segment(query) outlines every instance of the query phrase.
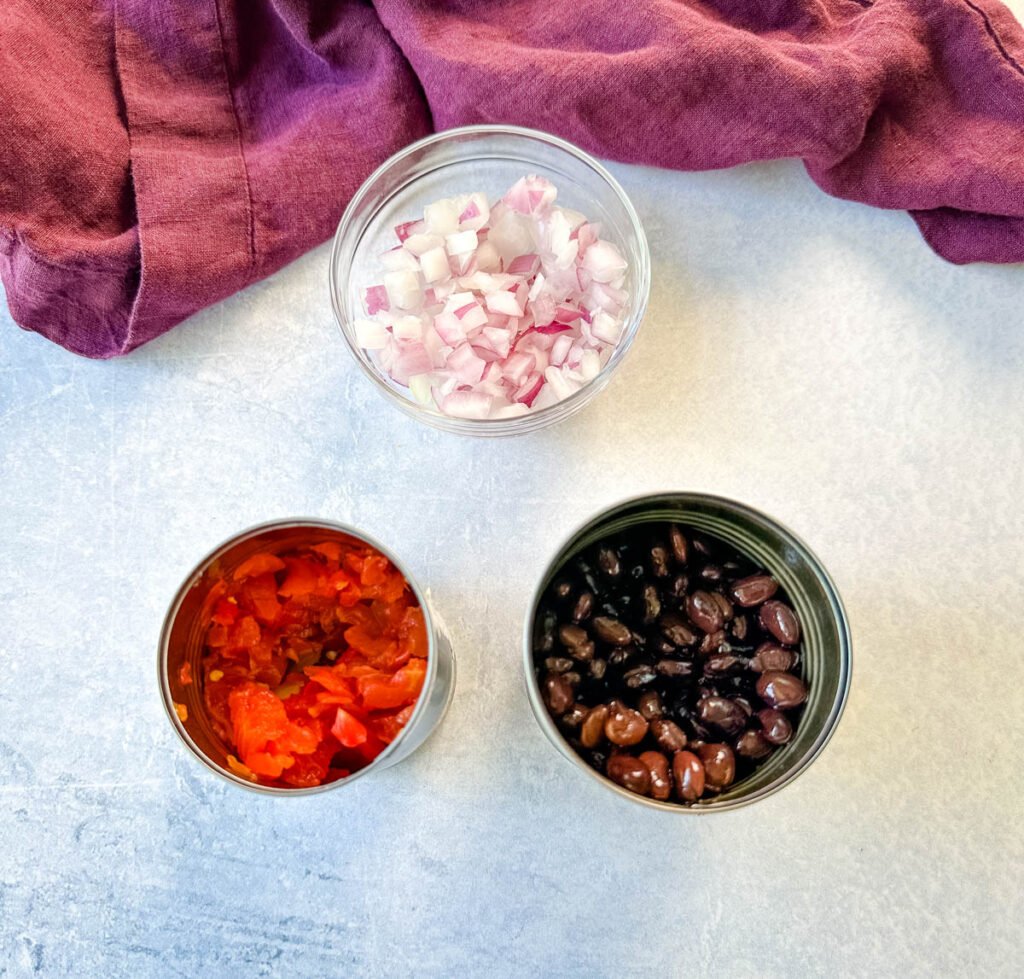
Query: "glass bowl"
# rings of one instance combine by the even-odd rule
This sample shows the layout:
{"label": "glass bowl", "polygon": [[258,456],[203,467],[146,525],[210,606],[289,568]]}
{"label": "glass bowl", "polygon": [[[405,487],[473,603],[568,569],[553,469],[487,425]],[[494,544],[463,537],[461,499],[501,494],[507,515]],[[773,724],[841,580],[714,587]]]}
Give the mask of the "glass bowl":
{"label": "glass bowl", "polygon": [[[262,793],[279,796],[308,795],[342,787],[371,772],[390,767],[415,751],[439,725],[452,699],[455,682],[455,662],[451,644],[429,602],[428,596],[391,552],[368,535],[339,523],[315,519],[291,519],[263,523],[231,537],[206,555],[188,575],[170,605],[162,628],[158,653],[158,679],[166,714],[181,740],[204,765],[233,784]],[[311,787],[280,787],[254,783],[234,773],[227,764],[228,748],[215,732],[208,718],[199,679],[183,685],[180,672],[187,663],[192,678],[203,677],[201,662],[205,623],[209,620],[211,584],[258,551],[276,552],[329,540],[367,545],[387,557],[407,581],[422,609],[428,637],[427,669],[424,685],[409,720],[388,747],[367,766],[333,782]],[[184,705],[187,716],[183,722],[175,705]]]}
{"label": "glass bowl", "polygon": [[[458,434],[493,436],[520,434],[543,428],[579,411],[604,388],[627,354],[644,315],[650,290],[650,257],[645,234],[633,206],[619,184],[599,162],[572,144],[543,132],[512,126],[480,125],[449,130],[422,139],[389,158],[364,183],[345,210],[335,235],[330,267],[330,287],[334,312],[349,349],[377,389],[406,413],[437,428]],[[613,242],[629,263],[625,287],[628,293],[620,341],[600,373],[568,398],[525,415],[504,419],[467,419],[445,415],[434,406],[417,403],[408,389],[394,382],[356,342],[353,322],[364,315],[360,291],[381,280],[380,254],[396,245],[394,227],[400,223],[422,217],[424,206],[441,198],[482,190],[493,202],[520,178],[529,173],[548,178],[558,189],[558,204],[577,210],[602,226],[602,237]]]}
{"label": "glass bowl", "polygon": [[[571,535],[549,563],[531,600],[524,631],[524,656],[527,692],[534,715],[548,739],[575,767],[620,796],[651,807],[692,815],[730,811],[767,797],[793,781],[819,755],[835,731],[847,699],[851,677],[851,642],[847,617],[834,584],[819,560],[797,536],[773,519],[742,503],[702,493],[668,493],[629,499],[595,516]],[[749,776],[712,798],[688,805],[658,801],[626,790],[587,764],[565,739],[544,705],[533,662],[534,620],[545,589],[566,563],[598,540],[638,524],[670,521],[721,538],[768,570],[788,594],[801,622],[803,650],[802,675],[809,688],[808,698],[792,741],[772,755]]]}

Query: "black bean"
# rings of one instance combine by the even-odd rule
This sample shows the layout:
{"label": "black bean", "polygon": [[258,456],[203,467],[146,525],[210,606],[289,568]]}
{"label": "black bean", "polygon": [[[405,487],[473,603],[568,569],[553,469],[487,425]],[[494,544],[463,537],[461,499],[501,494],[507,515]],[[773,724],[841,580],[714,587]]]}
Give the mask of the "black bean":
{"label": "black bean", "polygon": [[626,707],[621,701],[615,700],[608,705],[608,716],[605,726],[605,735],[612,743],[622,746],[630,746],[639,743],[647,733],[649,725],[647,720],[637,711]]}
{"label": "black bean", "polygon": [[565,657],[550,657],[544,660],[545,667],[550,673],[562,674],[566,673],[573,669],[574,663],[572,659]]}
{"label": "black bean", "polygon": [[736,768],[734,752],[728,745],[721,743],[713,743],[700,746],[696,752],[704,767],[706,787],[721,790],[729,786],[734,781]]}
{"label": "black bean", "polygon": [[768,601],[762,605],[759,611],[759,618],[763,628],[780,642],[787,645],[793,645],[799,640],[800,634],[799,622],[793,610],[787,605],[780,601]]}
{"label": "black bean", "polygon": [[720,609],[708,592],[699,590],[687,597],[685,605],[690,621],[705,633],[712,633],[722,628],[724,620]]}
{"label": "black bean", "polygon": [[621,564],[619,554],[612,548],[604,547],[599,550],[597,561],[599,567],[604,573],[610,577],[618,577],[621,572]]}
{"label": "black bean", "polygon": [[614,649],[608,654],[607,661],[610,666],[617,667],[621,666],[628,662],[636,655],[636,647],[629,645],[630,646],[619,647]]}
{"label": "black bean", "polygon": [[673,555],[678,564],[683,565],[687,564],[688,552],[688,547],[686,539],[682,531],[678,526],[673,524],[670,528],[669,533],[669,537]]}
{"label": "black bean", "polygon": [[750,662],[750,667],[754,672],[763,673],[770,670],[783,671],[789,671],[795,664],[795,655],[792,651],[773,643],[762,643],[757,649]]}
{"label": "black bean", "polygon": [[664,801],[670,797],[672,789],[672,782],[667,758],[663,753],[652,751],[644,751],[639,756],[639,761],[645,765],[650,773],[650,793],[653,798]]}
{"label": "black bean", "polygon": [[643,623],[649,624],[655,621],[661,613],[661,603],[657,589],[653,584],[644,585],[643,595],[644,607],[644,614]]}
{"label": "black bean", "polygon": [[534,638],[534,648],[536,652],[544,654],[551,652],[554,648],[554,634],[557,623],[557,619],[552,611],[547,611],[538,617]]}
{"label": "black bean", "polygon": [[792,724],[783,712],[772,707],[758,712],[757,716],[761,724],[764,737],[771,743],[775,745],[783,745],[789,742],[793,733]]}
{"label": "black bean", "polygon": [[689,751],[683,750],[677,752],[673,758],[673,775],[676,791],[679,798],[686,802],[695,802],[703,795],[705,784],[705,774],[703,765],[697,755]]}
{"label": "black bean", "polygon": [[581,726],[580,739],[584,747],[595,748],[604,740],[604,726],[608,716],[608,705],[601,704],[590,709]]}
{"label": "black bean", "polygon": [[753,575],[732,583],[731,593],[735,601],[742,606],[751,607],[759,605],[771,598],[778,589],[778,584],[770,575]]}
{"label": "black bean", "polygon": [[712,598],[718,606],[722,613],[724,623],[728,623],[734,618],[735,612],[733,605],[725,596],[718,592],[711,592]]}
{"label": "black bean", "polygon": [[712,725],[729,734],[736,734],[744,728],[746,721],[746,716],[740,707],[727,698],[719,696],[709,696],[701,699],[697,705],[698,715],[703,723]]}
{"label": "black bean", "polygon": [[704,671],[706,675],[725,674],[733,670],[746,666],[746,661],[742,658],[730,653],[721,653],[709,657],[704,664]]}
{"label": "black bean", "polygon": [[623,675],[623,680],[628,688],[635,689],[639,689],[648,686],[657,679],[658,673],[648,665],[640,665],[627,670]]}
{"label": "black bean", "polygon": [[668,576],[670,572],[669,565],[669,554],[667,548],[661,544],[655,544],[650,551],[650,560],[652,573],[657,577],[662,578]]}
{"label": "black bean", "polygon": [[589,618],[592,612],[594,603],[594,594],[588,591],[584,591],[579,596],[575,604],[572,615],[574,622],[579,623]]}
{"label": "black bean", "polygon": [[642,795],[647,795],[651,787],[651,773],[645,763],[639,759],[629,755],[617,753],[608,758],[606,769],[608,777],[618,784],[632,792]]}
{"label": "black bean", "polygon": [[749,625],[747,617],[742,615],[736,617],[733,621],[731,627],[731,631],[734,637],[741,642],[747,637]]}
{"label": "black bean", "polygon": [[591,676],[597,680],[601,680],[605,674],[607,666],[607,660],[596,658],[589,662],[589,671]]}
{"label": "black bean", "polygon": [[659,626],[664,637],[675,646],[682,647],[689,646],[696,642],[697,637],[681,617],[669,611],[660,617]]}
{"label": "black bean", "polygon": [[670,583],[669,588],[669,593],[675,598],[680,601],[684,600],[689,584],[689,580],[686,574],[681,573],[675,576]]}
{"label": "black bean", "polygon": [[700,572],[700,577],[705,581],[713,583],[721,581],[724,576],[722,568],[716,565],[708,564],[703,567]]}
{"label": "black bean", "polygon": [[714,632],[709,633],[703,637],[699,649],[702,654],[707,655],[719,651],[723,651],[723,647],[727,647],[726,634],[724,630],[720,629]]}
{"label": "black bean", "polygon": [[562,675],[549,674],[544,680],[542,687],[545,701],[550,711],[555,714],[562,714],[573,704],[575,697],[571,686]]}
{"label": "black bean", "polygon": [[807,690],[803,682],[797,677],[789,673],[771,670],[761,674],[756,683],[756,691],[763,701],[771,707],[780,708],[792,708],[800,705],[806,700]]}
{"label": "black bean", "polygon": [[576,703],[569,708],[561,718],[563,724],[570,728],[578,727],[588,714],[588,709],[581,704]]}
{"label": "black bean", "polygon": [[693,671],[693,664],[690,662],[672,659],[662,659],[657,662],[656,667],[657,673],[669,677],[683,677],[692,675]]}
{"label": "black bean", "polygon": [[641,695],[638,701],[637,708],[644,717],[649,721],[661,717],[663,711],[663,707],[660,696],[657,691],[647,691]]}
{"label": "black bean", "polygon": [[687,744],[687,736],[681,727],[673,721],[663,718],[655,718],[650,721],[650,731],[656,742],[664,751],[671,753],[683,749]]}
{"label": "black bean", "polygon": [[629,644],[632,639],[632,634],[628,627],[616,619],[604,616],[594,618],[592,628],[596,637],[604,642],[615,645],[622,646]]}
{"label": "black bean", "polygon": [[773,751],[772,746],[762,732],[755,730],[747,730],[742,733],[736,741],[735,748],[736,753],[744,758],[757,759],[765,757]]}

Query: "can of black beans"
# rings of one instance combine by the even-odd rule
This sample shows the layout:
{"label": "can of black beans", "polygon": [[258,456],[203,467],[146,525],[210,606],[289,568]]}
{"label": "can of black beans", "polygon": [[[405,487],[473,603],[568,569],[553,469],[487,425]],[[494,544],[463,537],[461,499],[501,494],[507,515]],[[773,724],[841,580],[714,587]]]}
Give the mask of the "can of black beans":
{"label": "can of black beans", "polygon": [[538,722],[552,745],[578,769],[621,796],[657,808],[694,814],[728,811],[764,798],[790,783],[820,754],[835,730],[845,706],[851,679],[851,637],[846,614],[834,583],[816,556],[796,535],[770,517],[742,503],[703,493],[679,492],[632,498],[601,512],[573,533],[548,563],[530,603],[524,630],[524,657],[528,697]]}

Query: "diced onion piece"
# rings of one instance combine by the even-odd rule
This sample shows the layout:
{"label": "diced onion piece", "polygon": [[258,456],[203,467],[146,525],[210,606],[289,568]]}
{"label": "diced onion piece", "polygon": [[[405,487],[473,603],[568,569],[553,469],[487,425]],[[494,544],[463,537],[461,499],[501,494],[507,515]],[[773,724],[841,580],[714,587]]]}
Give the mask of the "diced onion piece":
{"label": "diced onion piece", "polygon": [[454,201],[449,199],[444,199],[427,205],[424,211],[424,221],[430,231],[434,234],[443,236],[454,233],[458,230],[460,210]]}
{"label": "diced onion piece", "polygon": [[449,255],[464,255],[475,251],[478,243],[476,231],[471,229],[469,230],[461,231],[447,235],[445,239],[445,248]]}
{"label": "diced onion piece", "polygon": [[544,377],[539,373],[532,373],[515,393],[514,400],[531,407],[539,394],[544,384]]}
{"label": "diced onion piece", "polygon": [[419,266],[416,256],[401,246],[397,246],[381,254],[381,262],[386,271],[418,270]]}
{"label": "diced onion piece", "polygon": [[580,372],[584,382],[588,382],[596,378],[601,368],[600,356],[595,349],[588,349],[583,352],[580,363]]}
{"label": "diced onion piece", "polygon": [[459,215],[459,224],[462,229],[469,228],[478,231],[488,224],[490,217],[490,208],[486,195],[480,192],[474,192],[468,196],[468,200]]}
{"label": "diced onion piece", "polygon": [[566,376],[565,367],[561,368],[550,366],[544,371],[544,378],[552,388],[557,400],[563,400],[579,389],[579,384],[571,380]]}
{"label": "diced onion piece", "polygon": [[602,240],[597,240],[586,251],[582,260],[583,267],[591,274],[596,282],[605,283],[610,282],[622,274],[627,269],[627,263],[613,243]]}
{"label": "diced onion piece", "polygon": [[380,311],[387,311],[391,308],[386,287],[382,285],[368,287],[364,292],[363,299],[368,315],[372,316]]}
{"label": "diced onion piece", "polygon": [[511,261],[505,270],[508,274],[515,275],[531,276],[536,272],[540,265],[540,260],[538,255],[531,253],[518,256]]}
{"label": "diced onion piece", "polygon": [[443,397],[441,404],[441,409],[444,413],[459,417],[475,419],[483,419],[489,416],[493,399],[491,395],[473,391],[464,391],[458,390]]}
{"label": "diced onion piece", "polygon": [[506,291],[499,291],[488,294],[485,299],[487,309],[495,313],[510,316],[521,317],[524,311],[514,295]]}
{"label": "diced onion piece", "polygon": [[411,393],[416,401],[425,405],[430,403],[432,399],[432,390],[437,381],[437,376],[432,373],[422,373],[410,376],[408,384]]}
{"label": "diced onion piece", "polygon": [[617,344],[621,334],[622,322],[602,310],[594,315],[590,329],[593,336],[604,343]]}
{"label": "diced onion piece", "polygon": [[493,243],[489,241],[482,241],[479,246],[476,253],[477,263],[478,268],[484,272],[495,272],[500,270],[501,258]]}
{"label": "diced onion piece", "polygon": [[514,385],[521,386],[536,364],[536,358],[531,354],[517,352],[508,357],[504,366],[504,374]]}
{"label": "diced onion piece", "polygon": [[384,349],[388,342],[389,336],[387,329],[379,321],[367,319],[356,319],[353,324],[356,344],[366,350],[377,350]]}
{"label": "diced onion piece", "polygon": [[484,326],[488,323],[488,314],[478,303],[472,302],[455,311],[455,315],[460,321],[463,329],[468,332]]}
{"label": "diced onion piece", "polygon": [[439,282],[450,277],[450,271],[447,253],[443,247],[437,246],[421,254],[419,261],[425,280],[429,283]]}
{"label": "diced onion piece", "polygon": [[435,248],[444,247],[444,239],[441,235],[429,233],[417,233],[409,237],[404,243],[403,248],[418,258],[425,253]]}
{"label": "diced onion piece", "polygon": [[493,327],[484,327],[482,331],[483,335],[491,349],[502,358],[508,357],[512,340],[508,329]]}
{"label": "diced onion piece", "polygon": [[398,352],[391,369],[392,378],[400,384],[407,385],[410,377],[416,374],[428,372],[433,368],[432,360],[422,343],[410,342],[402,345]]}
{"label": "diced onion piece", "polygon": [[384,277],[384,284],[391,307],[396,307],[402,309],[413,309],[418,305],[422,297],[420,278],[417,273],[408,270],[387,273]]}
{"label": "diced onion piece", "polygon": [[555,340],[550,352],[550,363],[556,366],[561,366],[565,361],[573,342],[572,336],[562,335]]}
{"label": "diced onion piece", "polygon": [[401,316],[394,319],[392,325],[392,330],[395,337],[400,340],[418,340],[422,339],[423,333],[423,322],[418,316]]}
{"label": "diced onion piece", "polygon": [[587,220],[585,215],[577,211],[567,208],[555,207],[553,210],[561,213],[569,225],[570,229],[570,233],[577,231]]}
{"label": "diced onion piece", "polygon": [[400,242],[404,242],[410,235],[418,231],[422,230],[424,224],[420,221],[409,221],[397,225],[394,230]]}
{"label": "diced onion piece", "polygon": [[462,343],[449,354],[445,366],[457,376],[461,384],[474,385],[482,379],[486,361],[480,358],[468,343]]}
{"label": "diced onion piece", "polygon": [[450,346],[456,346],[466,339],[466,331],[461,321],[451,312],[443,311],[434,318],[434,329],[443,341]]}

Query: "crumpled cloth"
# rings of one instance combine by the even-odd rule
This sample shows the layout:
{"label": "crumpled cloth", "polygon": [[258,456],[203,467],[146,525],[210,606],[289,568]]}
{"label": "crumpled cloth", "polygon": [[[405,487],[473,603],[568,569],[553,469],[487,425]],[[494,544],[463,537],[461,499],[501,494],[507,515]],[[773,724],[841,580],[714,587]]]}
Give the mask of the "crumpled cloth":
{"label": "crumpled cloth", "polygon": [[332,233],[347,201],[370,171],[395,150],[432,130],[479,122],[510,122],[556,133],[605,158],[682,169],[721,168],[759,159],[800,157],[814,181],[830,194],[880,207],[909,210],[934,251],[953,262],[1024,262],[1024,30],[997,0],[450,0],[3,0],[0,10],[0,271],[14,320],[79,354],[102,358],[127,353],[207,305],[274,271]]}

